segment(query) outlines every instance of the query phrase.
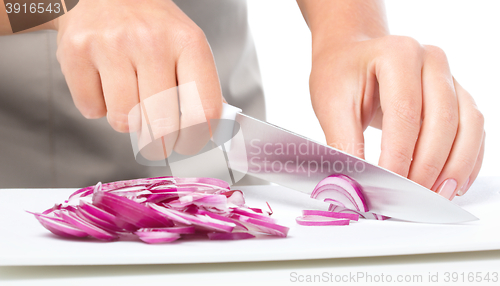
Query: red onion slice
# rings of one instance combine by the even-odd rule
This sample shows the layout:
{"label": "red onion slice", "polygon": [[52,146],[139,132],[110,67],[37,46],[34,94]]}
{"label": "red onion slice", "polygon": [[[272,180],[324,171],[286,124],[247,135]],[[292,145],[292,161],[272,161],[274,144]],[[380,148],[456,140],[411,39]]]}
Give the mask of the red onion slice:
{"label": "red onion slice", "polygon": [[80,200],[79,208],[98,218],[110,223],[121,229],[128,231],[133,232],[139,228],[127,222],[104,210],[82,200],[81,202]]}
{"label": "red onion slice", "polygon": [[296,222],[300,225],[307,226],[329,226],[333,225],[337,226],[344,225],[349,225],[350,220],[346,218],[335,218],[322,216],[310,215],[304,215],[296,218]]}
{"label": "red onion slice", "polygon": [[143,241],[150,244],[165,243],[172,242],[180,238],[182,236],[178,233],[167,232],[147,231],[138,231],[134,233]]}
{"label": "red onion slice", "polygon": [[206,215],[215,219],[222,220],[220,221],[225,221],[230,223],[234,223],[236,225],[234,229],[235,230],[249,230],[244,225],[237,220],[227,217],[214,213],[207,211],[198,209],[197,214],[202,215]]}
{"label": "red onion slice", "polygon": [[239,207],[240,207],[244,206],[245,202],[244,196],[241,190],[233,190],[232,191],[228,191],[221,193],[227,197],[227,202],[235,205]]}
{"label": "red onion slice", "polygon": [[89,234],[76,227],[65,222],[61,219],[48,216],[36,213],[32,213],[43,226],[50,231],[55,234],[62,237],[72,238],[79,237],[87,237]]}
{"label": "red onion slice", "polygon": [[259,220],[266,221],[270,223],[274,223],[276,222],[275,219],[268,216],[263,213],[258,213],[253,209],[245,208],[239,207],[241,208],[232,208],[232,212],[235,214],[239,214],[245,216],[254,218]]}
{"label": "red onion slice", "polygon": [[207,234],[210,240],[238,240],[245,239],[254,238],[255,236],[249,233],[241,232],[237,232],[233,233],[209,233]]}
{"label": "red onion slice", "polygon": [[124,230],[118,227],[114,224],[107,221],[101,219],[87,212],[87,211],[80,207],[75,212],[76,215],[82,219],[86,220],[86,221],[99,227],[107,231],[112,232],[120,232]]}
{"label": "red onion slice", "polygon": [[289,230],[289,228],[284,226],[265,221],[259,220],[255,218],[245,216],[237,214],[234,214],[231,216],[238,220],[247,226],[251,230],[278,236],[281,237],[286,237]]}
{"label": "red onion slice", "polygon": [[137,232],[165,232],[181,234],[191,234],[195,233],[195,227],[191,226],[178,226],[180,227],[176,227],[156,228],[143,228],[136,231]]}
{"label": "red onion slice", "polygon": [[151,209],[141,204],[108,192],[98,191],[94,193],[93,202],[96,206],[114,214],[119,218],[127,222],[140,228],[163,227],[173,226],[172,222]]}
{"label": "red onion slice", "polygon": [[175,222],[180,223],[186,225],[191,225],[192,223],[188,220],[179,215],[180,212],[175,210],[166,208],[167,207],[162,207],[158,205],[154,204],[147,204],[148,206],[167,218]]}
{"label": "red onion slice", "polygon": [[343,213],[330,211],[310,210],[303,210],[302,212],[304,216],[310,216],[308,215],[316,216],[320,216],[340,219],[344,218],[346,219],[358,221],[359,217],[359,215],[358,214],[348,213]]}
{"label": "red onion slice", "polygon": [[61,213],[62,216],[65,221],[66,222],[84,231],[90,235],[96,238],[102,240],[109,241],[119,238],[116,234],[109,232],[94,225],[83,220],[74,214],[66,210],[62,210]]}
{"label": "red onion slice", "polygon": [[341,174],[335,174],[329,176],[318,183],[311,195],[311,198],[322,200],[328,199],[328,202],[350,209],[354,209],[363,212],[369,211],[366,201],[363,195],[362,188],[356,181],[345,175]]}
{"label": "red onion slice", "polygon": [[342,207],[331,204],[329,207],[328,211],[335,212],[356,214],[365,219],[384,220],[391,218],[389,217],[369,212],[361,212],[354,210],[343,208]]}

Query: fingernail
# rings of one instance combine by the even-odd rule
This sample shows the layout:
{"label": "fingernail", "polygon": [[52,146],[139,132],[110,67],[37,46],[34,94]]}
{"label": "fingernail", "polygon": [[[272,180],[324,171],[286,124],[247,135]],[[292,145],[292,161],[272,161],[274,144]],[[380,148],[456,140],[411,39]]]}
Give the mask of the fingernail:
{"label": "fingernail", "polygon": [[458,196],[460,196],[464,195],[467,190],[467,189],[469,182],[470,178],[468,178],[465,183],[464,183],[460,189],[457,193]]}
{"label": "fingernail", "polygon": [[450,200],[454,197],[456,188],[457,188],[457,183],[455,179],[446,179],[441,185],[437,193],[446,198]]}

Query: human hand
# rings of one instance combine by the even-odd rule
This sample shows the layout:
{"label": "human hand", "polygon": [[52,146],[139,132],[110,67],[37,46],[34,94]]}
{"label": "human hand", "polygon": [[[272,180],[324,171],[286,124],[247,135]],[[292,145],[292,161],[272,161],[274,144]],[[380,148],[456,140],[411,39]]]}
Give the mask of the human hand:
{"label": "human hand", "polygon": [[[129,125],[129,112],[141,102],[146,105],[147,116],[154,138],[161,138],[167,154],[174,150],[187,152],[185,146],[193,143],[197,135],[193,128],[183,128],[191,125],[220,117],[222,106],[222,98],[220,85],[212,53],[203,31],[170,0],[154,0],[145,2],[129,0],[109,0],[91,1],[83,0],[73,9],[65,15],[57,19],[55,25],[58,31],[58,47],[57,56],[76,106],[86,118],[98,118],[106,116],[110,125],[118,132],[136,131],[140,126]],[[150,101],[149,107],[146,100],[154,95],[174,87],[194,81],[200,96],[198,100],[193,97],[193,93],[179,91],[179,104],[176,96],[163,96],[164,101],[158,106],[156,101]],[[179,105],[181,113],[179,117]]]}
{"label": "human hand", "polygon": [[423,45],[411,38],[398,36],[384,36],[376,38],[335,45],[313,45],[313,62],[310,80],[310,88],[313,107],[325,134],[328,144],[362,158],[364,142],[363,132],[369,125],[382,129],[382,147],[379,165],[414,181],[425,187],[437,192],[450,200],[454,198],[456,194],[463,195],[475,179],[481,167],[484,151],[484,119],[470,94],[460,86],[451,74],[445,53],[439,47]]}

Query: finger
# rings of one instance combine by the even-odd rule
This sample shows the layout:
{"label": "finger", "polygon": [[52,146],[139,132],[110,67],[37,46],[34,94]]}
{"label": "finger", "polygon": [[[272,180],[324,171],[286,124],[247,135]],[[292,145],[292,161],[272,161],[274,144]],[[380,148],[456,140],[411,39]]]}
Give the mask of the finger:
{"label": "finger", "polygon": [[179,87],[179,97],[181,114],[180,121],[180,130],[174,150],[182,154],[193,154],[197,152],[207,143],[210,138],[210,119],[220,119],[223,100],[215,63],[211,50],[203,34],[193,34],[194,42],[181,51],[176,64],[177,68],[176,70]]}
{"label": "finger", "polygon": [[171,154],[177,138],[179,130],[179,109],[175,73],[175,62],[169,58],[155,58],[151,57],[144,60],[137,68],[137,73],[139,92],[139,96],[142,106],[143,117],[148,127],[142,127],[142,133],[148,133],[150,127],[151,134],[149,139],[152,143],[145,149],[141,150],[141,154],[150,160],[158,160],[166,158]]}
{"label": "finger", "polygon": [[485,142],[485,132],[483,135],[483,140],[481,146],[481,147],[478,158],[474,166],[472,173],[463,185],[457,192],[457,196],[461,196],[465,194],[469,189],[470,187],[474,182],[478,175],[481,168],[484,156]]}
{"label": "finger", "polygon": [[423,122],[415,148],[408,178],[427,188],[431,188],[441,172],[446,162],[456,136],[458,125],[458,104],[453,83],[453,79],[448,66],[448,62],[443,51],[436,47],[426,46],[424,65],[422,69],[423,102],[422,113]]}
{"label": "finger", "polygon": [[314,96],[312,96],[314,110],[322,128],[328,145],[335,148],[360,158],[364,158],[364,141],[362,121],[361,117],[355,103],[352,99],[358,96],[357,91],[352,89],[348,81],[342,84],[338,83],[334,83],[326,85],[319,85],[320,87],[316,89]]}
{"label": "finger", "polygon": [[459,105],[459,122],[457,135],[448,159],[441,173],[435,183],[432,189],[448,199],[453,199],[457,192],[465,183],[472,173],[480,152],[483,139],[484,127],[484,117],[479,111],[473,99],[467,91],[465,91],[454,79],[454,83]]}
{"label": "finger", "polygon": [[129,132],[136,127],[131,128],[129,122],[129,114],[133,107],[139,103],[137,84],[137,80],[134,68],[130,63],[124,63],[119,60],[116,60],[100,66],[100,71],[102,86],[107,112],[107,119],[112,128],[119,132]]}
{"label": "finger", "polygon": [[384,115],[382,125],[382,134],[381,155],[379,161],[379,165],[400,175],[407,177],[413,154],[420,128],[422,100],[421,75],[422,62],[418,53],[418,48],[403,51],[391,58],[385,60],[380,66],[377,71],[377,76],[379,84],[381,108]]}
{"label": "finger", "polygon": [[81,60],[78,58],[73,58],[68,62],[62,62],[61,67],[71,94],[75,105],[84,117],[90,119],[94,119],[102,117],[106,115],[106,107],[103,95],[100,76],[98,70],[89,62]]}

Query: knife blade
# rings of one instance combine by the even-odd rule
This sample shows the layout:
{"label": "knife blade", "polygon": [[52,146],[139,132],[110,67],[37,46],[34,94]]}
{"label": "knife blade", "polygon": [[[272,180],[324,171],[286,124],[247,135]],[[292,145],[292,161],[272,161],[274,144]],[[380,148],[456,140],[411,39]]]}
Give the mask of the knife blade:
{"label": "knife blade", "polygon": [[232,177],[246,174],[296,190],[310,195],[316,186],[321,180],[334,173],[341,173],[354,179],[362,186],[369,210],[375,213],[407,221],[430,223],[458,223],[477,220],[475,216],[450,201],[430,190],[400,175],[334,148],[317,142],[274,125],[251,117],[240,112],[237,108],[224,104],[224,117],[235,121],[233,134],[240,134],[239,140],[230,140],[225,146],[228,156]]}

